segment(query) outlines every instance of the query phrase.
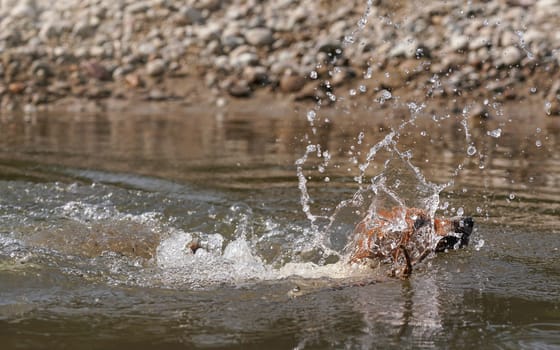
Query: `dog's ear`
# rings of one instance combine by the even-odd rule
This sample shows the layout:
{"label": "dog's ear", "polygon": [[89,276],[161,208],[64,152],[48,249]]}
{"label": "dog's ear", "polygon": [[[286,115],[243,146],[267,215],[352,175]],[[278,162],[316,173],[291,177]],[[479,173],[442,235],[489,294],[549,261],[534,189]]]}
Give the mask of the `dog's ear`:
{"label": "dog's ear", "polygon": [[435,248],[435,252],[438,253],[444,252],[446,251],[455,249],[456,247],[460,247],[460,238],[453,236],[445,236],[439,240]]}

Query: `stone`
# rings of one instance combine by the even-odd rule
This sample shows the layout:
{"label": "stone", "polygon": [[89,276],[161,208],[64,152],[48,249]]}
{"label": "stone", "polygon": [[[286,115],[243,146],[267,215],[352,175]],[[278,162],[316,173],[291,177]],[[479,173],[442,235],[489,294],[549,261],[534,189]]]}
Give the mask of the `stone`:
{"label": "stone", "polygon": [[491,46],[492,42],[491,38],[484,36],[477,36],[468,42],[468,46],[469,50],[477,50],[484,47],[488,47]]}
{"label": "stone", "polygon": [[195,2],[197,8],[202,10],[215,11],[221,8],[222,2],[222,0],[199,0]]}
{"label": "stone", "polygon": [[306,80],[304,77],[297,75],[293,73],[285,73],[280,79],[279,86],[280,90],[285,93],[293,93],[301,90],[305,84]]}
{"label": "stone", "polygon": [[411,58],[415,57],[418,46],[418,42],[415,38],[411,37],[404,38],[405,39],[398,41],[396,45],[392,47],[392,49],[388,52],[389,57],[402,57]]}
{"label": "stone", "polygon": [[25,83],[21,82],[13,82],[8,85],[8,91],[13,94],[21,94],[25,89],[27,87]]}
{"label": "stone", "polygon": [[523,54],[520,50],[520,49],[515,46],[508,46],[502,51],[501,58],[503,64],[507,66],[512,66],[520,63],[521,59],[523,58]]}
{"label": "stone", "polygon": [[251,65],[255,65],[259,63],[259,58],[257,54],[253,52],[244,52],[237,54],[233,54],[233,50],[230,56],[230,63],[229,61],[230,66],[234,67],[241,68]]}
{"label": "stone", "polygon": [[166,68],[166,63],[161,59],[154,59],[156,60],[149,61],[146,65],[146,72],[148,75],[153,77],[162,75],[165,72]]}
{"label": "stone", "polygon": [[95,27],[91,25],[87,19],[83,19],[83,20],[78,21],[74,26],[72,31],[75,36],[82,38],[87,38],[93,35],[95,31]]}
{"label": "stone", "polygon": [[271,45],[274,41],[273,33],[270,29],[266,28],[253,28],[248,30],[244,33],[244,37],[249,44],[255,46],[262,46]]}
{"label": "stone", "polygon": [[223,36],[221,39],[221,43],[222,47],[228,51],[236,48],[240,46],[245,44],[245,40],[244,37],[232,35],[227,35],[229,36]]}
{"label": "stone", "polygon": [[14,7],[12,9],[10,12],[10,15],[16,18],[31,18],[35,16],[37,12],[36,7],[35,7],[33,2],[29,1],[22,1]]}
{"label": "stone", "polygon": [[112,79],[112,74],[103,64],[96,60],[88,60],[90,61],[85,61],[81,63],[80,67],[85,74],[90,77],[99,80],[104,81],[108,81]]}
{"label": "stone", "polygon": [[106,52],[105,53],[105,48],[101,46],[92,46],[91,48],[90,46],[89,52],[90,56],[95,57],[101,57],[105,56]]}
{"label": "stone", "polygon": [[219,40],[222,31],[222,27],[220,23],[214,22],[216,23],[208,23],[202,26],[196,26],[194,29],[194,34],[200,39],[205,42],[208,42],[212,40]]}
{"label": "stone", "polygon": [[135,1],[126,7],[126,12],[130,13],[131,14],[136,14],[145,12],[151,8],[151,5],[149,1]]}
{"label": "stone", "polygon": [[470,40],[468,36],[464,35],[452,35],[450,39],[449,40],[449,46],[450,50],[455,51],[460,51],[465,49],[468,47]]}
{"label": "stone", "polygon": [[43,24],[39,32],[39,38],[40,38],[44,41],[58,37],[61,34],[62,30],[60,26],[56,22],[52,21],[54,22],[48,22]]}
{"label": "stone", "polygon": [[228,88],[227,89],[228,92],[231,96],[241,98],[246,97],[250,97],[252,93],[252,91],[247,81],[243,80],[236,80],[229,84]]}
{"label": "stone", "polygon": [[87,98],[92,99],[102,99],[107,98],[111,96],[111,90],[105,87],[99,85],[95,85],[88,88],[84,91],[84,94]]}
{"label": "stone", "polygon": [[128,86],[133,87],[131,88],[136,88],[140,87],[144,85],[142,80],[139,75],[130,73],[132,74],[127,74],[124,78],[124,79]]}
{"label": "stone", "polygon": [[53,71],[48,62],[37,60],[39,61],[34,61],[32,65],[31,66],[31,70],[32,74],[36,76],[40,74],[46,77],[49,77],[53,75]]}
{"label": "stone", "polygon": [[142,55],[145,56],[147,56],[155,54],[157,52],[157,48],[153,43],[149,42],[141,42],[137,47],[137,52]]}
{"label": "stone", "polygon": [[247,66],[243,71],[242,76],[244,80],[245,80],[250,84],[264,85],[269,82],[269,78],[265,67],[261,66]]}
{"label": "stone", "polygon": [[161,101],[168,100],[170,97],[163,91],[159,89],[151,89],[148,94],[147,99],[153,101]]}
{"label": "stone", "polygon": [[200,24],[205,24],[205,18],[202,12],[195,8],[188,6],[184,6],[180,8],[178,13],[174,17],[175,24],[183,26],[187,25]]}

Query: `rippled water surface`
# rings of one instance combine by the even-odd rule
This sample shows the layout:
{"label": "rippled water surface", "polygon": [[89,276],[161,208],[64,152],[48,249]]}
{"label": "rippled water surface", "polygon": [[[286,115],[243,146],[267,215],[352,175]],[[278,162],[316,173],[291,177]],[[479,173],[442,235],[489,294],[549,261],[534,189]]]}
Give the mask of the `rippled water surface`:
{"label": "rippled water surface", "polygon": [[[457,348],[548,349],[560,347],[560,151],[558,122],[551,118],[534,120],[522,111],[499,120],[462,122],[460,114],[421,111],[410,124],[411,111],[360,111],[351,114],[337,110],[321,112],[313,130],[302,110],[248,106],[220,111],[188,109],[148,110],[142,113],[3,115],[0,119],[0,339],[4,348],[73,348],[187,348],[210,347],[237,348]],[[439,195],[438,214],[450,216],[463,212],[474,217],[476,224],[471,244],[467,249],[437,256],[420,265],[409,280],[387,278],[383,272],[354,270],[344,263],[344,248],[355,225],[364,215],[363,208],[334,208],[382,172],[389,186],[411,206],[422,191],[406,162],[395,160],[395,151],[380,150],[365,168],[369,151],[393,130],[398,130],[395,145],[430,184],[450,183]],[[310,143],[324,148],[310,152],[302,168],[311,216],[318,218],[312,225],[302,208],[296,165]],[[193,254],[187,246],[195,239],[204,247]],[[374,200],[371,193],[364,205]]]}

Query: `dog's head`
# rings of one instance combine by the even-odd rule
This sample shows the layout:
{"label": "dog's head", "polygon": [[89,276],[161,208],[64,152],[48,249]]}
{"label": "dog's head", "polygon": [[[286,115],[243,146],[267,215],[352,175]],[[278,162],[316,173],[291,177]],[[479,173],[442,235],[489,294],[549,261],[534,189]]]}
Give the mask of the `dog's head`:
{"label": "dog's head", "polygon": [[[356,262],[368,259],[377,259],[381,261],[394,262],[399,255],[398,251],[400,246],[405,247],[413,258],[420,259],[426,252],[433,251],[440,252],[463,247],[467,245],[475,223],[471,217],[437,218],[432,220],[429,214],[424,210],[416,208],[394,208],[388,211],[379,211],[376,216],[366,218],[357,225],[354,231],[355,236],[352,245],[351,261]],[[433,248],[432,238],[434,234],[442,237]]]}

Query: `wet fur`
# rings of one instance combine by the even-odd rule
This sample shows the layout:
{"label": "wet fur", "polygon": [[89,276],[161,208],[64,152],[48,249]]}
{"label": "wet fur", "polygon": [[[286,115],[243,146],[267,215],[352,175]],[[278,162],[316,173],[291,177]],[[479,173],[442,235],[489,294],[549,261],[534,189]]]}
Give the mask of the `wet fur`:
{"label": "wet fur", "polygon": [[[367,217],[358,224],[354,231],[354,238],[351,244],[350,263],[371,263],[376,261],[391,264],[391,276],[409,277],[412,272],[413,266],[421,262],[433,252],[439,253],[467,246],[474,224],[472,217],[436,218],[432,220],[426,211],[418,208],[394,208],[389,211],[378,211],[374,217]],[[433,234],[442,237],[434,247],[426,243]]]}

